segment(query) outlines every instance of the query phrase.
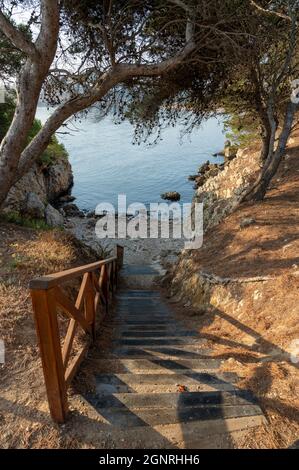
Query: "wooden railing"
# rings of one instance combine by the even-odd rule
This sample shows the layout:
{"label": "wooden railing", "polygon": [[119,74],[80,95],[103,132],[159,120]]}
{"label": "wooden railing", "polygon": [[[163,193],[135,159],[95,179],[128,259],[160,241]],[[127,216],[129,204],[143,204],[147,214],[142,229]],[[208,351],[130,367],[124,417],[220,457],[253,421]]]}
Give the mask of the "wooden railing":
{"label": "wooden railing", "polygon": [[[68,412],[67,389],[76,373],[79,365],[84,358],[90,344],[95,339],[96,323],[101,313],[102,318],[108,311],[109,304],[117,285],[118,272],[123,263],[123,247],[117,245],[117,256],[90,264],[32,280],[29,285],[31,294],[36,327],[50,412],[53,420],[58,423],[64,423]],[[76,301],[72,301],[62,288],[70,281],[79,280],[82,278]],[[60,331],[57,311],[65,313],[69,320],[64,340],[61,347]],[[87,340],[74,355],[72,350],[77,329],[82,330]]]}

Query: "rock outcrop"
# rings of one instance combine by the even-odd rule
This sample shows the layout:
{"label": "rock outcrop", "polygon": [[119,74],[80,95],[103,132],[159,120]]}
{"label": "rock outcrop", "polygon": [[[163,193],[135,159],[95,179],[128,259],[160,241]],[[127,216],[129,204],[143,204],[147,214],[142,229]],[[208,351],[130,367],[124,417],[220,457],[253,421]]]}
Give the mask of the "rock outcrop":
{"label": "rock outcrop", "polygon": [[[228,215],[233,212],[236,207],[239,203],[240,197],[244,190],[252,184],[260,168],[260,151],[239,150],[236,158],[225,164],[223,169],[219,171],[213,176],[207,179],[203,185],[196,190],[194,198],[194,202],[199,202],[203,203],[204,222],[203,222],[204,232],[219,224]],[[227,279],[207,274],[197,268],[198,261],[194,261],[194,250],[183,250],[175,267],[165,278],[165,283],[169,282],[170,290],[170,296],[175,297],[179,300],[186,299],[194,308],[204,308],[211,303],[211,298],[218,294],[222,295],[224,287],[228,284],[234,283],[235,279]],[[241,229],[254,224],[254,219],[251,217],[244,217],[240,222]],[[209,162],[200,168],[204,175],[210,171]]]}
{"label": "rock outcrop", "polygon": [[224,169],[224,163],[220,164],[211,164],[209,160],[199,167],[197,175],[190,175],[188,179],[195,182],[194,187],[195,190],[204,185],[208,179],[215,176],[221,171]]}
{"label": "rock outcrop", "polygon": [[61,207],[66,217],[83,217],[85,216],[84,212],[79,209],[77,205],[72,203],[67,203],[69,204],[63,204]]}
{"label": "rock outcrop", "polygon": [[181,197],[180,193],[179,193],[175,191],[169,191],[171,192],[166,192],[162,194],[161,195],[161,199],[173,201],[178,201],[182,198]]}
{"label": "rock outcrop", "polygon": [[59,211],[49,204],[48,204],[45,210],[45,219],[47,224],[51,227],[58,227],[63,225],[64,223],[64,219],[62,215]]}
{"label": "rock outcrop", "polygon": [[195,193],[194,202],[200,202],[204,204],[204,229],[205,231],[216,225],[224,219],[224,217],[231,213],[238,204],[240,196],[246,188],[251,185],[260,169],[260,151],[250,151],[250,149],[238,150],[236,158],[226,163],[220,171],[215,168],[215,172],[211,174],[209,169],[210,178],[206,179],[202,186],[198,187]]}
{"label": "rock outcrop", "polygon": [[44,203],[41,200],[37,194],[33,192],[29,192],[22,206],[22,213],[26,214],[28,217],[36,219],[41,219],[44,217],[45,207]]}
{"label": "rock outcrop", "polygon": [[58,198],[69,191],[73,183],[73,177],[71,165],[66,158],[61,158],[60,160],[49,166],[43,166],[38,163],[34,164],[30,170],[24,175],[10,191],[6,200],[4,207],[4,212],[17,211],[22,212],[27,203],[28,197],[38,199],[45,205],[48,203],[52,203]]}

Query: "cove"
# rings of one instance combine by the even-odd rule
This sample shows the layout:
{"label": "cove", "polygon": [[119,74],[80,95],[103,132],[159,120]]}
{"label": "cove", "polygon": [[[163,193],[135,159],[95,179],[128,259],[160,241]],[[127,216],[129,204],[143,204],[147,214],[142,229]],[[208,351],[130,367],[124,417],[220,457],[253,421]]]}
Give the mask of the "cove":
{"label": "cove", "polygon": [[[69,125],[70,134],[58,134],[58,138],[65,146],[68,152],[74,175],[74,185],[72,193],[77,198],[76,203],[81,209],[94,210],[97,204],[104,202],[108,202],[116,205],[118,194],[126,194],[128,203],[139,202],[147,205],[152,202],[161,202],[160,195],[167,191],[178,191],[181,195],[181,203],[190,202],[194,192],[192,183],[187,180],[188,176],[197,172],[198,167],[208,159],[216,163],[222,160],[211,156],[223,148],[225,139],[222,122],[215,118],[211,118],[202,124],[200,128],[193,131],[190,137],[186,136],[180,139],[181,132],[183,128],[179,125],[173,128],[166,128],[162,134],[162,140],[153,146],[132,144],[134,128],[126,121],[116,126],[109,116],[99,122],[92,111],[86,117]],[[49,114],[46,107],[38,107],[37,116],[43,123]],[[66,128],[60,129],[65,132]]]}

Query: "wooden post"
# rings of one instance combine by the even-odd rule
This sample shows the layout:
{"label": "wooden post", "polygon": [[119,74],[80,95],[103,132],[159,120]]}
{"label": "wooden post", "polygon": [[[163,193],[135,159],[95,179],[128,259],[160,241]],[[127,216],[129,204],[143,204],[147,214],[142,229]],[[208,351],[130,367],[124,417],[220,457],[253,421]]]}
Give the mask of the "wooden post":
{"label": "wooden post", "polygon": [[95,292],[92,284],[93,282],[92,273],[88,273],[88,283],[85,292],[85,297],[84,301],[85,305],[85,317],[89,325],[91,325],[93,340],[95,339]]}
{"label": "wooden post", "polygon": [[109,286],[108,282],[109,282],[107,269],[107,265],[104,266],[103,283],[103,291],[106,302],[106,313],[108,313],[109,307]]}
{"label": "wooden post", "polygon": [[40,350],[44,376],[49,406],[51,415],[54,421],[58,423],[64,423],[68,412],[66,388],[59,333],[54,293],[54,289],[44,290],[36,290],[31,289],[31,293],[36,327]]}
{"label": "wooden post", "polygon": [[122,268],[123,264],[124,250],[123,246],[119,245],[117,245],[117,261],[118,269],[120,270]]}
{"label": "wooden post", "polygon": [[111,272],[111,287],[112,295],[114,294],[116,285],[116,264],[115,259],[112,263]]}

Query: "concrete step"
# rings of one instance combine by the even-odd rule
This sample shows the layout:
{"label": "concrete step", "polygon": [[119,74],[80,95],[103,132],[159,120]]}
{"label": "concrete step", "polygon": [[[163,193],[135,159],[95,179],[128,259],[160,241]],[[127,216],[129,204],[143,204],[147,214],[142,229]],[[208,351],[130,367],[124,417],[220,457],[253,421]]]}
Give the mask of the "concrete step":
{"label": "concrete step", "polygon": [[130,329],[137,330],[150,330],[153,326],[160,331],[167,330],[168,329],[172,331],[176,327],[176,323],[172,318],[168,319],[165,319],[153,322],[152,320],[148,320],[140,318],[138,319],[126,319],[125,322],[122,318],[114,316],[116,317],[106,319],[105,324],[101,325],[101,329],[103,330],[107,329],[116,328],[121,332],[121,329],[132,330]]}
{"label": "concrete step", "polygon": [[231,373],[216,374],[210,373],[203,373],[189,372],[185,374],[102,374],[96,375],[96,394],[99,395],[117,393],[127,393],[134,392],[143,393],[147,391],[151,393],[174,392],[180,391],[178,385],[183,385],[189,391],[232,390],[235,388],[233,384],[236,379],[236,375]]}
{"label": "concrete step", "polygon": [[117,304],[118,308],[121,308],[125,306],[129,306],[133,308],[137,309],[141,306],[143,306],[148,309],[152,306],[159,308],[164,311],[169,311],[167,312],[172,313],[170,309],[165,304],[161,303],[161,302],[159,297],[152,296],[148,296],[139,294],[139,296],[135,293],[133,297],[117,297]]}
{"label": "concrete step", "polygon": [[[200,449],[235,448],[234,440],[250,430],[266,423],[265,418],[261,415],[249,416],[237,418],[217,419],[202,421],[181,422],[173,424],[152,426],[147,425],[141,426],[124,428],[117,425],[113,425],[96,411],[92,405],[85,400],[85,406],[86,412],[94,424],[89,434],[88,438],[100,449]],[[77,439],[86,442],[86,431],[84,427],[78,426],[74,432]]]}
{"label": "concrete step", "polygon": [[188,336],[189,337],[177,337],[147,338],[125,338],[121,337],[115,340],[118,345],[148,347],[165,346],[170,347],[180,345],[184,345],[188,346],[197,345],[201,341],[197,338],[193,338]]}
{"label": "concrete step", "polygon": [[122,358],[147,359],[154,359],[156,358],[173,360],[180,359],[211,359],[211,349],[188,348],[188,350],[182,348],[176,347],[176,348],[157,346],[155,348],[145,347],[147,348],[136,347],[117,347],[112,350],[109,348],[99,348],[99,352],[103,359]]}
{"label": "concrete step", "polygon": [[265,418],[261,413],[256,415],[234,418],[219,419],[204,421],[193,421],[186,423],[178,423],[173,425],[163,426],[157,426],[153,428],[155,432],[159,432],[162,440],[166,438],[171,445],[175,444],[177,448],[190,449],[225,449],[236,448],[235,440],[245,435],[249,430],[266,424]]}
{"label": "concrete step", "polygon": [[130,289],[151,289],[155,282],[155,280],[160,273],[155,267],[148,265],[126,265],[121,269],[120,279],[121,285],[126,287]]}
{"label": "concrete step", "polygon": [[99,373],[127,373],[127,372],[136,374],[163,373],[181,373],[185,371],[192,370],[195,372],[218,370],[221,364],[221,360],[213,359],[182,359],[171,360],[169,359],[132,359],[134,360],[116,358],[118,359],[94,359],[94,364]]}
{"label": "concrete step", "polygon": [[150,312],[152,313],[143,313],[145,312],[136,314],[130,313],[118,314],[115,319],[121,320],[124,324],[128,321],[126,320],[137,321],[141,320],[143,321],[147,321],[148,324],[155,323],[163,322],[167,322],[173,318],[167,314],[156,313]]}
{"label": "concrete step", "polygon": [[156,309],[153,307],[147,310],[141,306],[139,308],[134,310],[129,307],[124,307],[122,311],[122,309],[118,309],[117,316],[118,317],[124,320],[124,319],[128,318],[128,319],[133,317],[137,319],[140,318],[146,318],[150,319],[153,317],[160,317],[163,319],[173,319],[173,317],[168,311],[164,311],[160,309]]}
{"label": "concrete step", "polygon": [[186,338],[186,342],[183,341],[177,344],[171,341],[169,343],[164,341],[163,339],[159,338],[151,344],[151,340],[147,340],[142,338],[139,340],[133,340],[127,339],[123,340],[132,343],[130,344],[124,344],[121,339],[115,339],[115,343],[116,349],[126,349],[129,351],[133,351],[137,349],[146,350],[165,354],[168,350],[170,355],[171,352],[182,353],[182,354],[187,353],[196,353],[200,354],[204,348],[206,341],[202,339]]}
{"label": "concrete step", "polygon": [[158,290],[152,290],[132,289],[126,289],[124,290],[120,289],[117,291],[116,298],[119,299],[126,299],[131,298],[135,299],[142,298],[156,298],[160,299],[160,291]]}
{"label": "concrete step", "polygon": [[159,393],[154,394],[144,393],[115,393],[115,394],[91,397],[91,401],[97,409],[108,408],[127,409],[131,410],[146,409],[174,409],[204,406],[219,406],[248,405],[257,405],[257,401],[253,394],[246,390],[236,389],[229,392],[217,391],[205,392]]}
{"label": "concrete step", "polygon": [[200,407],[165,409],[141,409],[132,411],[125,407],[123,409],[113,408],[105,408],[97,409],[98,413],[107,421],[112,425],[124,428],[130,427],[166,425],[178,423],[185,423],[195,421],[205,421],[256,416],[260,416],[261,412],[259,407],[255,405],[233,405],[224,406],[212,405],[214,406],[205,405]]}
{"label": "concrete step", "polygon": [[140,338],[149,339],[166,339],[169,341],[172,339],[177,340],[175,339],[188,338],[195,338],[199,339],[199,338],[196,332],[185,330],[175,329],[164,329],[163,331],[155,330],[151,330],[143,331],[143,329],[136,329],[130,330],[126,329],[118,329],[119,336],[124,339],[124,338],[129,339],[142,339]]}
{"label": "concrete step", "polygon": [[164,334],[167,336],[171,335],[176,332],[179,335],[187,335],[199,337],[198,333],[194,330],[190,330],[176,324],[172,323],[171,325],[164,324],[160,325],[153,324],[145,325],[147,324],[139,325],[119,325],[118,331],[125,336],[134,336],[134,334],[141,334],[145,337],[158,337]]}

